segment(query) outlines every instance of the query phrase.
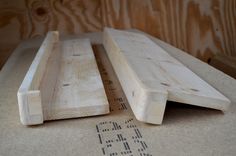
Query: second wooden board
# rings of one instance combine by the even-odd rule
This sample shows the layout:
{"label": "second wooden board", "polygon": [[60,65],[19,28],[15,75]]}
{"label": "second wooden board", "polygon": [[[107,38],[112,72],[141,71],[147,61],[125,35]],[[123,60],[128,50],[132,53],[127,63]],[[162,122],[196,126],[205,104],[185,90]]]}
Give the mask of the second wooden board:
{"label": "second wooden board", "polygon": [[163,119],[166,103],[167,100],[216,109],[224,111],[229,107],[230,103],[228,99],[186,67],[170,55],[159,46],[142,34],[135,33],[106,28],[104,31],[103,42],[106,51],[128,100],[135,115],[138,120],[155,124],[161,124]]}

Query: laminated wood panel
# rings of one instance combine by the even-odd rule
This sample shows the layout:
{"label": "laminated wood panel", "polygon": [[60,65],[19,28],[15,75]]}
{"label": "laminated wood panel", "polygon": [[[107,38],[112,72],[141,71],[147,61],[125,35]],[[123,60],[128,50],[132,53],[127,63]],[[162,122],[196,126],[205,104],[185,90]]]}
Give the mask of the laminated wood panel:
{"label": "laminated wood panel", "polygon": [[118,28],[136,28],[148,33],[185,51],[205,61],[209,60],[215,53],[223,53],[229,56],[236,56],[236,42],[235,38],[236,34],[236,0],[144,0],[57,0],[27,0],[23,1],[19,0],[2,0],[0,3],[0,35],[2,36],[0,40],[0,67],[4,63],[9,56],[16,45],[22,40],[44,35],[51,30],[57,30],[62,34],[66,35],[71,34],[77,34],[83,32],[88,32],[101,31],[104,26]]}

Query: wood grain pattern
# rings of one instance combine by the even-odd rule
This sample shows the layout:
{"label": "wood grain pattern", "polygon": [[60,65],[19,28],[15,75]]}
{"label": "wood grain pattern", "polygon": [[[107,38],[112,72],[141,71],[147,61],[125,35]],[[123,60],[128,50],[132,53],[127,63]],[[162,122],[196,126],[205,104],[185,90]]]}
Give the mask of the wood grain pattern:
{"label": "wood grain pattern", "polygon": [[105,28],[104,35],[103,44],[116,74],[124,91],[136,118],[141,121],[156,124],[161,124],[163,119],[167,100],[177,102],[210,108],[226,111],[229,107],[230,101],[223,95],[186,67],[173,57],[168,54],[160,45],[156,44],[146,37],[144,35],[132,32],[122,31]]}
{"label": "wood grain pattern", "polygon": [[77,34],[81,32],[88,32],[101,31],[104,26],[119,28],[136,28],[155,36],[205,61],[212,57],[215,53],[223,53],[229,56],[236,56],[236,42],[235,38],[236,34],[236,0],[146,0],[60,0],[0,0],[0,35],[2,36],[0,40],[0,67],[9,56],[12,50],[21,40],[44,35],[51,30],[57,30],[62,34]]}
{"label": "wood grain pattern", "polygon": [[17,93],[20,116],[22,124],[27,125],[34,125],[43,123],[46,120],[52,120],[81,117],[105,114],[109,113],[109,105],[99,71],[96,62],[95,58],[89,39],[84,38],[82,39],[59,41],[59,34],[56,30],[48,33],[33,61]]}
{"label": "wood grain pattern", "polygon": [[[56,83],[52,83],[48,86],[48,82],[46,87],[48,87],[47,89],[42,89],[41,87],[41,83],[47,70],[47,63],[50,57],[54,53],[58,55],[55,51],[54,45],[58,43],[59,39],[59,35],[57,31],[53,32],[49,32],[46,37],[39,49],[31,65],[28,70],[20,87],[17,93],[19,109],[21,123],[25,125],[30,125],[43,123],[44,117],[43,118],[42,104],[42,100],[44,96],[41,96],[41,91],[43,90],[49,92],[48,90],[53,91],[53,84],[55,84]],[[53,71],[57,71],[58,65],[56,65]],[[49,76],[52,77],[53,73]],[[54,80],[56,76],[53,76]],[[43,85],[46,83],[42,83]],[[54,75],[56,74],[55,72]]]}
{"label": "wood grain pattern", "polygon": [[100,1],[84,0],[24,0],[2,0],[0,3],[0,33],[1,37],[0,42],[0,67],[6,60],[10,56],[10,51],[12,51],[20,41],[26,39],[46,35],[47,32],[55,30],[59,31],[61,35],[68,34],[76,34],[82,32],[87,32],[98,31],[102,29],[100,14]]}
{"label": "wood grain pattern", "polygon": [[236,34],[236,18],[235,14],[236,8],[236,1],[232,0],[222,1],[224,0],[210,0],[206,1],[202,0],[175,0],[177,1],[169,0],[146,0],[148,1],[136,0],[122,1],[119,3],[115,3],[118,1],[103,0],[102,7],[103,16],[103,25],[110,26],[116,28],[137,28],[155,36],[179,48],[184,50],[201,59],[207,61],[210,57],[216,53],[225,53],[231,56],[236,55],[235,48],[236,42],[235,38]]}

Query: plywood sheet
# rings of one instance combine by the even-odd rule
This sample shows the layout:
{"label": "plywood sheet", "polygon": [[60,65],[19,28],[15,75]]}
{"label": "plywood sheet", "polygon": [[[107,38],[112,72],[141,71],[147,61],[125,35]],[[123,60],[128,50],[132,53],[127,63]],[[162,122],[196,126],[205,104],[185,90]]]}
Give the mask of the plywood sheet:
{"label": "plywood sheet", "polygon": [[122,29],[135,28],[148,33],[187,52],[200,59],[206,61],[212,57],[215,53],[223,53],[229,56],[236,56],[235,41],[236,29],[235,25],[236,21],[235,11],[236,9],[235,0],[209,0],[205,1],[201,0],[180,0],[176,1],[170,0],[106,0],[72,0],[74,1],[64,0],[60,1],[56,0],[50,0],[46,1],[38,0],[29,0],[25,1],[19,0],[1,0],[0,5],[0,35],[5,37],[0,38],[0,68],[10,55],[12,51],[20,41],[27,39],[45,35],[49,30],[57,30],[66,35],[77,34],[83,32],[94,32],[101,31],[104,26]]}

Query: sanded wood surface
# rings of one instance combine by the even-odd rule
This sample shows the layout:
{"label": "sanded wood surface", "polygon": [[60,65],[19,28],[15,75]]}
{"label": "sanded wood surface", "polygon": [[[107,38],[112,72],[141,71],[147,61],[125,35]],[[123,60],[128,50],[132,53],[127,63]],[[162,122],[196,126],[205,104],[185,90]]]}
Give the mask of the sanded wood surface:
{"label": "sanded wood surface", "polygon": [[[55,43],[58,42],[59,36],[58,32],[49,32],[41,46],[30,67],[17,93],[20,116],[20,117],[22,124],[28,125],[35,124],[43,123],[44,118],[43,116],[42,107],[42,103],[40,89],[40,84],[42,80],[47,67],[47,63],[52,53],[54,46]],[[49,86],[46,90],[50,89],[52,92],[51,87],[53,86]]]}
{"label": "sanded wood surface", "polygon": [[[179,104],[172,102],[167,102],[167,106],[164,119],[162,126],[155,126],[137,121],[134,116],[110,63],[103,48],[99,51],[94,52],[97,58],[98,64],[110,103],[111,111],[109,115],[87,118],[67,120],[60,120],[53,122],[46,122],[42,125],[31,127],[22,126],[19,120],[19,115],[16,94],[19,87],[40,45],[42,40],[31,39],[31,40],[22,42],[17,48],[9,60],[0,73],[0,151],[0,155],[9,156],[23,155],[26,156],[50,156],[54,154],[58,156],[99,155],[109,155],[115,153],[121,155],[128,151],[127,143],[134,156],[144,154],[154,155],[200,155],[204,156],[213,155],[221,155],[234,156],[236,152],[235,146],[236,142],[236,81],[230,77],[203,62],[168,44],[162,43],[169,49],[173,48],[170,54],[194,71],[209,83],[227,96],[232,102],[229,111],[223,115],[220,111]],[[100,34],[93,33],[88,36],[93,42],[94,38],[101,45]],[[161,41],[153,37],[152,38],[155,42],[160,43]],[[126,140],[120,142],[121,136]],[[125,147],[123,143],[126,143]]]}
{"label": "sanded wood surface", "polygon": [[71,40],[60,42],[58,40],[58,32],[49,32],[31,65],[18,91],[18,100],[21,122],[25,125],[33,125],[42,123],[46,120],[50,120],[99,115],[109,113],[109,106],[103,85],[93,52],[90,43],[89,39],[83,39]]}
{"label": "sanded wood surface", "polygon": [[212,87],[177,60],[169,55],[168,53],[159,46],[143,35],[131,32],[128,32],[111,29],[106,28],[104,34],[104,45],[110,60],[116,73],[116,74],[120,81],[123,89],[134,113],[137,119],[146,122],[157,124],[161,124],[163,119],[166,103],[167,100],[216,109],[224,111],[228,109],[230,102],[226,97]]}
{"label": "sanded wood surface", "polygon": [[81,32],[101,31],[104,26],[119,28],[136,28],[155,36],[205,61],[212,57],[216,53],[224,53],[230,56],[236,56],[235,50],[236,16],[235,17],[236,4],[235,0],[147,0],[57,0],[29,0],[25,1],[19,0],[0,0],[0,35],[2,36],[0,40],[0,67],[6,61],[15,47],[21,40],[45,35],[49,30],[57,30],[62,34],[77,34]]}
{"label": "sanded wood surface", "polygon": [[80,39],[76,40],[70,40],[62,42],[62,56],[60,64],[61,66],[60,70],[57,76],[57,83],[54,89],[54,94],[52,98],[50,103],[45,103],[44,110],[44,114],[45,120],[62,119],[68,118],[89,116],[105,114],[109,113],[109,106],[102,81],[90,43],[88,39]]}

